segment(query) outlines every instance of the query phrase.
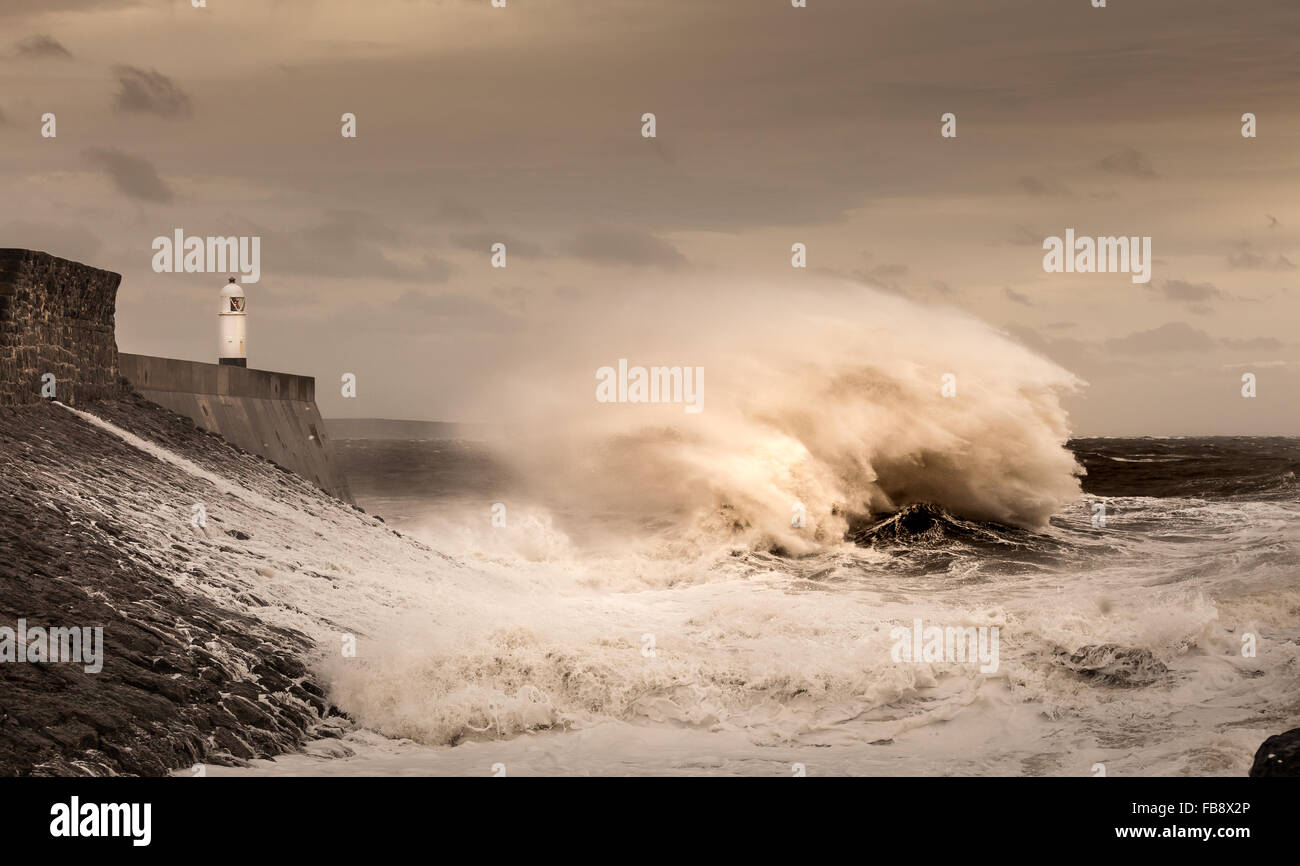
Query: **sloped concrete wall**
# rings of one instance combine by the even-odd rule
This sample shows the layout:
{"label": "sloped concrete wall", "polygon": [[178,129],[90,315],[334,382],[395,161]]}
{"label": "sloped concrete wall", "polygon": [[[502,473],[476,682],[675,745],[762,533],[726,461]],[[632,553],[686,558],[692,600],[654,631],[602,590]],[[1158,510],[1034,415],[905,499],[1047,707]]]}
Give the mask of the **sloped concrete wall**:
{"label": "sloped concrete wall", "polygon": [[314,378],[245,368],[122,353],[118,355],[118,364],[122,376],[145,398],[192,420],[197,426],[219,435],[243,449],[262,456],[306,478],[341,500],[353,502],[345,477],[339,469],[321,417],[314,401]]}

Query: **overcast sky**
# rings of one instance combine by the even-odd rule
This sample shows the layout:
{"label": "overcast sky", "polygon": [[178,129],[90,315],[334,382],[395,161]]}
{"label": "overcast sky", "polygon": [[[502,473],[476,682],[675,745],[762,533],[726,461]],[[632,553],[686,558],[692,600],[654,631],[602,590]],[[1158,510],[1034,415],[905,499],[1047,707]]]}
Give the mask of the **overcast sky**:
{"label": "overcast sky", "polygon": [[[316,375],[321,412],[332,415],[493,421],[482,383],[545,346],[550,325],[599,296],[669,284],[843,278],[873,297],[870,287],[972,312],[1090,383],[1069,405],[1078,434],[1300,433],[1300,248],[1300,4],[1290,0],[1113,0],[1102,10],[1083,0],[812,0],[801,10],[782,0],[515,0],[502,10],[483,0],[213,0],[196,10],[188,0],[5,0],[0,5],[1,246],[27,246],[123,273],[117,333],[121,351],[214,361],[214,309],[223,276],[153,273],[151,240],[171,233],[262,236],[262,281],[249,287],[250,366]],[[1042,241],[1070,227],[1082,235],[1150,235],[1155,259],[1151,283],[1135,285],[1127,274],[1045,274]],[[359,399],[339,397],[340,373],[358,374]],[[791,243],[808,244],[808,272],[790,268]],[[489,246],[507,243],[509,267],[490,268]],[[1258,375],[1258,398],[1240,397],[1242,372]],[[656,113],[658,138],[641,138],[642,113]],[[357,115],[357,139],[339,135],[343,112]],[[942,113],[957,115],[957,138],[940,137]],[[1258,116],[1258,138],[1242,138],[1242,113]],[[57,139],[40,137],[43,113],[57,115]]]}

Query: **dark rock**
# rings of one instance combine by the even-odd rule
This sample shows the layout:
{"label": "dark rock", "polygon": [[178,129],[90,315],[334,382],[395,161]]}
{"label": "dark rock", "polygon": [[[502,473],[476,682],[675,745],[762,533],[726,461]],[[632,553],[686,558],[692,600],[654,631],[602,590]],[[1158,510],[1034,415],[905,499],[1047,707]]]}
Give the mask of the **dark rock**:
{"label": "dark rock", "polygon": [[237,695],[232,695],[223,702],[222,706],[242,724],[251,726],[266,725],[270,722],[268,715],[263,711],[252,701]]}
{"label": "dark rock", "polygon": [[1162,679],[1168,672],[1168,667],[1145,648],[1124,647],[1114,644],[1086,645],[1071,653],[1062,648],[1057,648],[1055,652],[1056,662],[1087,679],[1106,685],[1128,687],[1147,685]]}
{"label": "dark rock", "polygon": [[215,743],[236,757],[244,759],[251,759],[257,757],[254,749],[229,728],[220,727],[215,729],[212,736]]}
{"label": "dark rock", "polygon": [[1295,728],[1283,733],[1271,736],[1265,740],[1256,753],[1248,776],[1255,777],[1300,777],[1300,728]]}
{"label": "dark rock", "polygon": [[[193,545],[171,546],[173,539],[123,515],[153,512],[160,501],[187,504],[196,500],[191,476],[146,455],[58,406],[40,402],[18,407],[0,406],[0,623],[12,626],[22,617],[31,626],[72,625],[103,628],[103,668],[91,674],[80,664],[0,664],[0,775],[160,775],[198,763],[241,765],[248,759],[298,748],[329,708],[300,658],[310,648],[307,638],[178,586],[174,579],[190,557],[206,555]],[[273,472],[265,461],[245,456],[174,415],[135,397],[82,407],[201,465],[253,487],[266,487]],[[294,493],[324,496],[300,478]]]}

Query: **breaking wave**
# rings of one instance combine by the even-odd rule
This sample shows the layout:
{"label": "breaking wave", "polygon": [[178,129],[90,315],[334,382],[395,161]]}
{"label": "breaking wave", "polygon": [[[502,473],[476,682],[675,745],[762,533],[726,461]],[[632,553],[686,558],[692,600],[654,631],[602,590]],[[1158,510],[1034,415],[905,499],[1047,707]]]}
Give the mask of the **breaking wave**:
{"label": "breaking wave", "polygon": [[[617,515],[647,527],[743,537],[797,554],[841,540],[853,520],[890,514],[912,503],[930,502],[960,518],[1023,527],[1042,527],[1065,503],[1078,498],[1080,467],[1066,447],[1069,420],[1058,399],[1082,385],[1076,377],[965,313],[924,305],[855,284],[823,283],[810,276],[802,288],[747,286],[729,291],[686,286],[628,295],[567,321],[553,338],[564,349],[531,359],[526,378],[515,370],[494,394],[508,393],[513,430],[502,453],[557,509]],[[680,404],[605,404],[595,401],[595,371],[624,357],[630,365],[696,366],[705,369],[704,410],[686,414]],[[792,514],[800,504],[806,510],[805,527],[792,529]]]}

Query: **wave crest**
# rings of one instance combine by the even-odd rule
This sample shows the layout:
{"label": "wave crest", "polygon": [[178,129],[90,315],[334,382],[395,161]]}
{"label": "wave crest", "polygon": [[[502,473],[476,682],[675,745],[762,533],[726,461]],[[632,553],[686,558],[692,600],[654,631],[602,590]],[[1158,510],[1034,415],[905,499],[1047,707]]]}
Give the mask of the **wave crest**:
{"label": "wave crest", "polygon": [[[598,329],[583,319],[560,337],[566,348],[530,366],[526,380],[546,384],[535,392],[513,391],[514,429],[524,431],[509,441],[508,456],[556,510],[619,517],[681,533],[737,535],[797,552],[842,540],[852,517],[892,513],[912,503],[931,502],[960,518],[1035,528],[1079,494],[1080,467],[1066,447],[1069,423],[1059,397],[1083,385],[1076,377],[966,313],[923,305],[854,284],[810,283],[818,288],[730,291],[713,286],[653,294],[653,303],[622,301],[620,308],[592,310],[603,317]],[[595,401],[593,372],[622,358],[631,364],[701,366],[707,371],[703,413],[690,415],[679,405],[612,404]],[[806,512],[803,526],[792,525],[801,506]],[[516,387],[526,377],[511,373]]]}

